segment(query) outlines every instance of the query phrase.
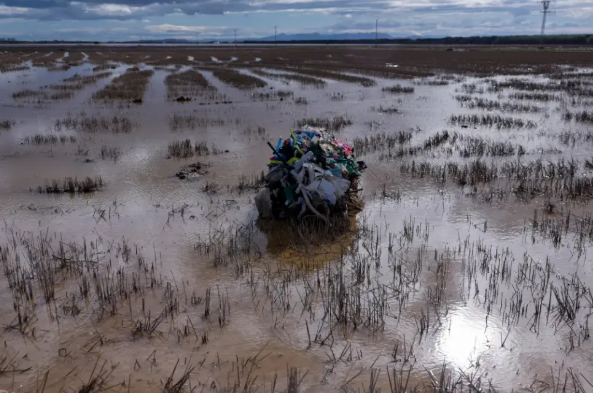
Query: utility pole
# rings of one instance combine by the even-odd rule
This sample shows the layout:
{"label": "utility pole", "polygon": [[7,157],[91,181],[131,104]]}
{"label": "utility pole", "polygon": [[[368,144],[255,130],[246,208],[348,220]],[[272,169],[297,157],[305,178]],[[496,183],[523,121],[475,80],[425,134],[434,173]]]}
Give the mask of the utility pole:
{"label": "utility pole", "polygon": [[237,29],[234,29],[234,34],[235,40],[234,38],[235,44],[235,48],[237,45]]}
{"label": "utility pole", "polygon": [[378,44],[377,40],[378,42],[378,19],[376,19],[376,27],[375,42],[375,46],[376,48]]}
{"label": "utility pole", "polygon": [[547,14],[553,12],[549,10],[550,5],[551,1],[549,0],[543,0],[545,1],[541,1],[542,7],[543,8],[541,12],[543,13],[543,17],[541,29],[540,43],[543,45],[544,35],[545,31],[545,27],[547,16]]}
{"label": "utility pole", "polygon": [[274,26],[275,30],[275,38],[274,43],[275,41],[275,46],[277,46],[277,27],[279,26]]}

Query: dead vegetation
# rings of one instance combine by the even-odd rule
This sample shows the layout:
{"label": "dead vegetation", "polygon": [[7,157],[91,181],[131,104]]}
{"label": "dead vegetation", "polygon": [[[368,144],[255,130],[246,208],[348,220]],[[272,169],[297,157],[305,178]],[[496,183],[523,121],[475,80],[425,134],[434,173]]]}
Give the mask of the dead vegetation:
{"label": "dead vegetation", "polygon": [[486,156],[499,157],[512,156],[516,154],[519,156],[525,154],[525,148],[520,145],[517,146],[508,141],[495,141],[482,138],[463,135],[455,135],[452,142],[458,151],[460,156],[465,158],[474,157],[481,157]]}
{"label": "dead vegetation", "polygon": [[135,103],[142,103],[144,94],[147,88],[149,82],[154,73],[152,70],[144,70],[140,71],[137,67],[128,68],[124,74],[113,79],[109,85],[93,94],[93,99],[106,102],[113,101],[127,101]]}
{"label": "dead vegetation", "polygon": [[48,71],[53,72],[63,72],[68,71],[71,67],[71,65],[66,63],[49,63],[51,64],[46,64],[46,67]]}
{"label": "dead vegetation", "polygon": [[422,79],[414,81],[414,84],[418,85],[433,86],[446,86],[450,84],[449,80],[439,79]]}
{"label": "dead vegetation", "polygon": [[[441,164],[426,162],[406,161],[401,164],[400,169],[402,173],[419,178],[430,178],[441,183],[451,180],[463,187],[490,184],[499,185],[479,191],[476,187],[471,195],[480,197],[487,201],[500,200],[513,196],[522,201],[530,201],[537,197],[584,202],[593,199],[593,180],[578,173],[579,163],[573,160],[566,160],[562,158],[555,162],[545,162],[540,159],[528,162],[521,161],[489,162],[478,158],[469,162],[462,163],[452,162]],[[510,146],[495,147],[499,151],[498,155],[511,155]]]}
{"label": "dead vegetation", "polygon": [[574,97],[572,97],[569,102],[570,105],[575,106],[593,107],[593,100],[586,99]]}
{"label": "dead vegetation", "polygon": [[364,77],[346,74],[347,73],[334,72],[322,69],[308,68],[298,67],[300,68],[290,67],[280,69],[308,76],[345,82],[349,83],[358,84],[364,87],[371,87],[377,85],[374,79]]}
{"label": "dead vegetation", "polygon": [[[531,95],[535,100],[548,101],[554,99],[555,95],[543,92],[560,93],[565,93],[571,96],[589,97],[593,97],[593,90],[588,81],[582,80],[549,80],[545,82],[536,82],[531,80],[516,78],[512,78],[502,81],[490,80],[488,91],[493,93],[497,93],[507,89],[510,89],[527,92],[525,96]],[[523,93],[519,93],[519,97]]]}
{"label": "dead vegetation", "polygon": [[15,126],[16,122],[12,120],[0,120],[0,130],[8,131],[12,129]]}
{"label": "dead vegetation", "polygon": [[106,63],[106,64],[99,65],[94,67],[92,70],[95,73],[103,72],[108,70],[112,70],[117,68],[117,65],[113,64]]}
{"label": "dead vegetation", "polygon": [[412,133],[408,131],[402,131],[394,133],[388,134],[384,132],[355,138],[353,142],[353,149],[356,154],[360,156],[363,156],[374,152],[392,149],[399,145],[407,143],[412,139]]}
{"label": "dead vegetation", "polygon": [[416,67],[393,67],[393,63],[388,63],[389,68],[380,68],[376,67],[370,68],[365,67],[359,68],[361,65],[356,68],[352,68],[347,66],[341,68],[343,71],[363,75],[388,79],[413,79],[419,77],[429,77],[434,76],[434,72],[430,71],[421,71]]}
{"label": "dead vegetation", "polygon": [[530,128],[534,128],[538,125],[531,120],[525,120],[521,118],[517,118],[503,117],[499,115],[489,115],[452,115],[449,120],[450,124],[468,127],[469,126],[473,126],[494,127],[498,129]]}
{"label": "dead vegetation", "polygon": [[593,124],[593,112],[582,111],[580,112],[574,112],[566,111],[563,115],[563,119],[566,121],[570,121],[574,119],[577,122],[588,123]]}
{"label": "dead vegetation", "polygon": [[470,109],[480,109],[490,111],[513,112],[518,112],[535,113],[542,112],[543,108],[538,106],[525,104],[520,104],[508,102],[502,102],[498,100],[490,100],[482,98],[475,98],[468,100],[463,100],[464,96],[457,96],[458,101],[462,102],[462,105]]}
{"label": "dead vegetation", "polygon": [[267,71],[263,69],[254,69],[250,71],[257,75],[268,78],[276,80],[288,81],[288,82],[292,81],[297,82],[304,86],[312,86],[318,88],[322,88],[326,87],[327,83],[322,79],[316,78],[309,76],[301,75],[296,73],[284,72],[283,73]]}
{"label": "dead vegetation", "polygon": [[94,84],[101,79],[108,78],[111,74],[109,71],[87,76],[76,74],[61,81],[61,83],[44,86],[42,90],[35,91],[28,89],[23,90],[13,93],[13,97],[15,100],[36,99],[32,102],[37,104],[47,100],[57,101],[70,99],[74,96],[75,92],[82,90],[86,87]]}
{"label": "dead vegetation", "polygon": [[336,116],[332,118],[307,118],[301,119],[296,122],[296,126],[299,127],[311,126],[314,127],[322,127],[326,129],[331,132],[335,132],[340,131],[346,127],[353,124],[349,118],[345,116]]}
{"label": "dead vegetation", "polygon": [[100,150],[101,158],[104,160],[111,160],[115,162],[117,162],[121,155],[122,155],[121,148],[117,147],[112,147],[105,145],[103,145]]}
{"label": "dead vegetation", "polygon": [[70,99],[74,96],[74,92],[72,91],[59,91],[49,95],[48,98],[53,101],[65,100],[69,100]]}
{"label": "dead vegetation", "polygon": [[76,74],[71,77],[67,78],[63,80],[61,85],[50,85],[50,88],[58,90],[80,90],[89,85],[96,84],[97,81],[110,77],[113,74],[110,72],[98,72],[91,75],[84,75]]}
{"label": "dead vegetation", "polygon": [[75,117],[70,114],[68,114],[66,118],[58,119],[54,122],[54,129],[59,132],[65,130],[75,131],[89,133],[112,133],[116,134],[123,133],[129,133],[139,126],[129,118],[122,115],[110,117],[105,117],[97,115],[88,115],[84,112]]}
{"label": "dead vegetation", "polygon": [[0,73],[3,73],[18,72],[30,70],[30,67],[26,65],[19,63],[15,63],[15,64],[0,62]]}
{"label": "dead vegetation", "polygon": [[87,381],[82,383],[82,385],[76,390],[80,393],[88,393],[99,392],[108,389],[107,382],[109,378],[117,367],[117,365],[113,366],[114,365],[108,366],[107,360],[103,361],[100,367],[97,367],[101,360],[99,356],[96,362],[89,377]]}
{"label": "dead vegetation", "polygon": [[258,92],[250,94],[250,99],[253,101],[282,101],[293,96],[294,92],[287,90],[274,90],[270,92]]}
{"label": "dead vegetation", "polygon": [[69,143],[76,143],[77,141],[76,136],[59,135],[53,134],[36,134],[32,136],[25,137],[23,141],[26,144],[34,145],[35,146],[64,144]]}
{"label": "dead vegetation", "polygon": [[398,84],[399,85],[395,85],[382,88],[382,91],[387,93],[394,94],[411,94],[415,91],[414,87],[403,86]]}
{"label": "dead vegetation", "polygon": [[268,84],[263,80],[250,75],[245,74],[233,69],[229,68],[215,68],[211,70],[214,76],[218,79],[224,83],[236,88],[246,90],[265,87]]}
{"label": "dead vegetation", "polygon": [[168,146],[168,152],[170,157],[181,158],[188,158],[196,156],[204,156],[221,154],[223,152],[214,146],[210,149],[205,141],[203,141],[193,144],[190,139],[184,139],[186,140],[171,142]]}
{"label": "dead vegetation", "polygon": [[240,195],[246,192],[251,191],[255,192],[266,186],[265,175],[263,171],[258,175],[253,175],[248,177],[244,174],[240,175],[238,183],[231,188],[231,192],[236,193]]}
{"label": "dead vegetation", "polygon": [[375,112],[392,115],[393,114],[397,114],[401,113],[400,109],[394,105],[390,106],[385,106],[381,105],[378,107],[371,107],[370,109]]}
{"label": "dead vegetation", "polygon": [[44,93],[40,91],[36,91],[28,89],[24,89],[13,93],[12,95],[13,99],[20,99],[36,97],[44,96]]}
{"label": "dead vegetation", "polygon": [[342,101],[345,99],[345,95],[343,93],[337,92],[333,92],[335,93],[330,94],[330,100],[333,101]]}
{"label": "dead vegetation", "polygon": [[99,175],[93,178],[87,177],[82,180],[78,180],[78,178],[66,177],[61,181],[56,179],[46,182],[45,186],[38,186],[38,192],[52,194],[60,194],[64,193],[73,194],[92,193],[101,190],[105,184],[103,180]]}
{"label": "dead vegetation", "polygon": [[172,131],[178,131],[186,129],[195,129],[198,124],[198,118],[193,115],[186,115],[175,113],[169,117],[169,126]]}
{"label": "dead vegetation", "polygon": [[508,94],[510,99],[526,100],[540,101],[544,102],[555,101],[559,101],[560,97],[556,95],[552,94],[544,93],[530,93],[519,92],[515,93]]}
{"label": "dead vegetation", "polygon": [[477,83],[463,83],[460,87],[459,91],[468,95],[479,94],[484,94],[486,90],[482,87],[478,87]]}
{"label": "dead vegetation", "polygon": [[191,114],[178,113],[174,113],[169,116],[169,127],[171,131],[176,132],[184,130],[192,130],[197,128],[201,129],[205,129],[209,127],[219,127],[224,126],[226,122],[223,118],[209,118],[199,117],[195,115]]}
{"label": "dead vegetation", "polygon": [[[357,333],[372,335],[384,331],[388,317],[401,317],[409,304],[423,273],[429,272],[435,281],[421,294],[425,308],[417,319],[411,338],[395,340],[384,363],[371,369],[371,392],[375,392],[380,378],[380,367],[386,367],[390,386],[400,387],[392,392],[413,391],[421,386],[410,383],[410,374],[423,376],[448,392],[463,392],[466,386],[481,386],[483,375],[479,372],[471,374],[443,367],[433,372],[416,370],[418,345],[440,326],[429,321],[440,319],[444,326],[448,320],[445,295],[446,281],[452,273],[451,256],[462,258],[465,262],[459,273],[473,285],[461,287],[462,299],[472,299],[489,287],[500,289],[483,301],[493,305],[503,304],[497,312],[508,326],[517,326],[539,312],[538,308],[521,313],[513,312],[515,304],[503,305],[511,299],[533,287],[542,290],[541,298],[549,299],[550,317],[571,327],[588,319],[577,314],[577,307],[560,294],[567,294],[588,308],[591,292],[576,277],[560,276],[550,262],[539,264],[526,255],[516,260],[509,249],[497,251],[485,243],[460,240],[454,245],[456,252],[435,250],[428,253],[426,247],[432,234],[428,223],[418,222],[412,217],[403,217],[401,232],[382,233],[377,225],[361,220],[353,235],[362,248],[341,246],[337,257],[315,272],[315,280],[309,277],[313,261],[304,257],[300,268],[290,265],[278,271],[261,262],[255,240],[259,233],[253,223],[217,229],[198,239],[195,244],[195,252],[222,272],[245,279],[254,299],[256,311],[261,312],[260,302],[278,316],[304,315],[306,321],[301,326],[307,352],[320,346],[327,350],[328,364],[333,367],[362,360],[364,355],[349,343],[341,328],[356,329]],[[35,297],[42,287],[50,302],[56,302],[54,290],[65,276],[79,277],[80,306],[90,303],[96,308],[92,318],[100,320],[123,314],[129,314],[131,336],[146,345],[153,339],[166,340],[169,334],[181,344],[186,340],[199,347],[208,346],[210,323],[217,331],[233,323],[228,293],[222,288],[207,288],[204,296],[198,296],[192,289],[178,286],[175,279],[162,279],[155,271],[158,260],[156,254],[152,263],[147,261],[138,247],[122,240],[118,243],[102,240],[80,244],[58,241],[51,236],[14,233],[14,241],[0,248],[0,258],[14,294],[32,293]],[[241,391],[245,385],[248,392],[277,391],[279,383],[277,374],[257,388],[254,370],[269,355],[264,347],[254,356],[232,358],[226,382],[201,380],[201,385],[218,392]],[[190,377],[199,376],[189,361],[178,373],[179,361],[161,382],[165,392],[193,391]],[[109,377],[116,367],[107,367],[97,359],[89,378],[84,378],[83,388],[101,390],[109,386]],[[291,233],[296,246],[308,241],[319,241],[336,235],[310,224],[302,224]],[[17,247],[25,247],[32,260],[32,271],[26,271],[41,278],[29,291],[20,274],[23,265],[15,257]],[[553,239],[567,220],[562,215],[561,226],[536,214],[528,229]],[[145,272],[141,275],[127,272],[122,268],[103,271],[82,269],[85,264],[108,265],[106,261],[116,258],[128,266],[137,265]],[[308,374],[287,366],[287,392],[297,392]],[[381,255],[388,257],[390,274],[385,285],[372,275],[373,266],[381,264]],[[355,392],[355,379],[365,371],[361,369],[341,382],[346,392]],[[154,313],[145,301],[153,291],[162,301],[162,308]],[[91,349],[105,345],[105,338],[99,333],[84,346]],[[588,220],[584,217],[571,220],[571,227],[589,228]],[[185,309],[198,308],[203,322],[200,326]],[[217,353],[213,358],[212,367],[221,368],[228,362]],[[153,366],[162,363],[154,351],[146,360]],[[186,207],[172,210],[171,216],[184,217]],[[419,247],[414,257],[398,258]],[[536,335],[539,324],[537,320],[530,323]],[[141,360],[135,359],[134,372],[139,370]],[[302,290],[299,295],[289,296],[297,287]],[[315,312],[322,316],[318,321],[310,318]],[[584,330],[579,337],[584,342],[588,332]],[[258,286],[267,277],[268,286]],[[200,367],[208,365],[205,358]],[[6,369],[12,373],[14,364]],[[508,292],[501,289],[515,288]],[[376,246],[385,242],[385,247]]]}
{"label": "dead vegetation", "polygon": [[441,157],[449,158],[456,152],[463,158],[491,156],[489,157],[508,157],[516,155],[518,157],[524,156],[527,152],[521,144],[514,144],[508,141],[497,141],[487,138],[462,134],[456,132],[452,133],[445,130],[429,137],[416,146],[400,146],[412,139],[412,132],[400,133],[388,136],[384,132],[370,137],[358,138],[354,140],[355,151],[364,154],[372,153],[377,151],[381,152],[379,160],[396,160],[423,155],[427,157]]}
{"label": "dead vegetation", "polygon": [[[406,79],[446,74],[453,79],[466,74],[474,76],[513,75],[551,75],[554,79],[565,73],[564,79],[586,79],[588,73],[576,68],[589,66],[588,52],[579,50],[558,50],[550,57],[550,50],[536,50],[532,47],[526,47],[524,51],[511,47],[497,46],[495,51],[490,51],[491,47],[476,46],[474,50],[469,50],[464,46],[439,47],[426,45],[414,47],[397,47],[395,51],[387,51],[382,48],[367,46],[345,48],[336,46],[298,47],[237,48],[236,57],[240,60],[229,64],[239,64],[243,61],[259,57],[262,61],[248,65],[268,68],[283,67],[287,65],[314,68],[322,68],[332,72],[355,73],[380,77]],[[169,51],[163,48],[132,48],[110,47],[85,49],[91,63],[101,64],[111,62],[121,62],[125,64],[140,64],[151,60],[157,66],[193,65],[197,62],[212,63],[212,57],[230,60],[231,56],[226,48],[202,48],[198,52],[191,46],[175,51]],[[47,55],[46,61],[53,62],[63,57],[64,53],[53,48],[42,48],[37,55],[26,58],[14,53],[7,55],[6,62],[18,63],[35,58],[41,59]],[[576,69],[567,73],[562,69],[557,68],[558,64],[569,64]],[[80,60],[73,51],[71,55],[75,64]],[[195,59],[188,61],[188,55]]]}
{"label": "dead vegetation", "polygon": [[511,78],[507,80],[501,81],[491,80],[488,89],[489,92],[499,92],[506,89],[510,89],[528,91],[561,91],[565,89],[558,83],[550,81],[545,83],[543,82],[535,82],[530,80],[515,78]]}
{"label": "dead vegetation", "polygon": [[208,173],[208,168],[212,165],[199,161],[193,163],[183,167],[181,170],[176,173],[176,177],[180,179],[180,180],[197,178]]}
{"label": "dead vegetation", "polygon": [[167,87],[167,99],[170,101],[178,101],[182,98],[186,101],[191,99],[193,97],[199,96],[214,99],[216,98],[216,88],[210,85],[206,78],[199,72],[195,70],[188,70],[183,72],[170,74],[165,79],[165,84]]}

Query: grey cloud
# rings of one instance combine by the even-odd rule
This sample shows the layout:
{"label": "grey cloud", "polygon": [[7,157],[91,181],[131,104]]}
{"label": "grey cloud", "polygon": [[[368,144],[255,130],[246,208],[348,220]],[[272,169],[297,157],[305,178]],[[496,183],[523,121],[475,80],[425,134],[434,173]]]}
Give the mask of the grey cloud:
{"label": "grey cloud", "polygon": [[[279,1],[225,0],[88,0],[81,1],[61,0],[4,0],[4,6],[14,7],[29,8],[28,17],[32,19],[137,19],[149,16],[162,15],[178,12],[190,15],[199,14],[221,14],[225,13],[298,10],[298,11],[327,10],[339,15],[349,13],[360,15],[369,14],[381,15],[387,10],[395,10],[400,9],[412,12],[450,13],[457,12],[469,13],[484,12],[492,12],[504,10],[517,15],[531,12],[533,5],[526,5],[516,0],[503,0],[493,5],[469,2],[463,6],[451,0],[435,0],[410,6],[404,1],[374,0],[329,0],[301,2]],[[122,7],[119,12],[113,9],[115,5]],[[106,5],[110,5],[113,12],[108,12]]]}
{"label": "grey cloud", "polygon": [[[257,10],[250,6],[246,0],[212,0],[198,1],[182,0],[173,1],[167,0],[163,1],[147,0],[87,0],[83,1],[49,0],[5,0],[3,5],[11,7],[29,8],[29,16],[33,19],[66,19],[70,18],[79,19],[135,19],[147,16],[158,16],[173,13],[178,11],[187,14],[221,14],[225,12],[240,12],[252,10]],[[113,9],[119,5],[121,10],[128,8],[130,12],[113,13],[106,12],[108,6]]]}
{"label": "grey cloud", "polygon": [[[391,32],[419,32],[423,34],[475,34],[488,33],[503,34],[509,32],[531,32],[533,21],[539,18],[539,3],[519,0],[464,0],[416,0],[412,2],[405,0],[332,0],[311,1],[243,0],[0,0],[0,6],[18,8],[19,12],[0,12],[0,18],[22,18],[41,21],[54,20],[140,20],[174,13],[212,15],[228,13],[241,13],[287,11],[315,12],[321,10],[334,16],[331,23],[340,20],[337,24],[315,27],[319,31],[374,30],[374,21],[378,16],[381,28]],[[559,5],[555,18],[560,27],[584,29],[587,23],[586,15],[591,15],[591,7],[587,13],[583,7],[593,5],[593,0],[570,0]],[[179,35],[188,33],[172,28],[161,32],[148,32],[152,34]],[[114,32],[88,32],[92,34],[118,34]],[[351,14],[351,19],[341,18]]]}
{"label": "grey cloud", "polygon": [[[373,21],[363,22],[355,22],[349,23],[350,22],[345,22],[337,23],[330,28],[335,31],[361,30],[375,30],[375,23],[373,19]],[[393,28],[400,27],[402,24],[396,21],[388,21],[384,22],[381,22],[381,29],[389,28]]]}

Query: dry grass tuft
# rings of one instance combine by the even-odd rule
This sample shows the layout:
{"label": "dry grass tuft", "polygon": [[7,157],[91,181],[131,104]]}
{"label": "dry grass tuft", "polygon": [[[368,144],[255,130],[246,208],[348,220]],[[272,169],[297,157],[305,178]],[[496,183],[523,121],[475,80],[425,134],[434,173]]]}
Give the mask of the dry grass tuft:
{"label": "dry grass tuft", "polygon": [[114,161],[115,163],[118,160],[122,153],[120,148],[118,147],[110,147],[106,145],[102,145],[100,153],[102,159],[105,160],[109,159]]}
{"label": "dry grass tuft", "polygon": [[214,100],[217,89],[209,84],[206,78],[199,72],[195,70],[189,70],[179,73],[175,73],[168,75],[165,79],[165,84],[167,87],[167,99],[170,101],[183,101],[179,99],[184,97],[183,102],[196,96],[206,96]]}
{"label": "dry grass tuft", "polygon": [[502,117],[498,115],[492,115],[489,114],[485,115],[451,115],[449,122],[454,125],[460,125],[465,127],[474,126],[495,127],[499,129],[528,128],[533,128],[538,127],[536,123],[530,120],[524,120],[520,118],[516,118]]}
{"label": "dry grass tuft", "polygon": [[137,103],[141,103],[150,79],[155,72],[151,70],[145,70],[141,71],[135,67],[130,68],[122,75],[113,79],[110,85],[107,86],[93,95],[93,99],[104,101],[128,101]]}
{"label": "dry grass tuft", "polygon": [[325,128],[329,131],[337,132],[343,129],[348,126],[353,124],[351,120],[344,116],[336,116],[333,118],[305,118],[297,121],[296,123],[297,127],[311,126],[316,127],[321,127]]}
{"label": "dry grass tuft", "polygon": [[102,132],[119,133],[130,133],[133,129],[137,127],[137,124],[127,117],[122,116],[124,115],[110,117],[90,116],[83,112],[77,117],[73,117],[70,113],[65,119],[57,119],[54,123],[54,129],[57,131],[68,130],[92,133]]}
{"label": "dry grass tuft", "polygon": [[212,154],[216,155],[222,152],[213,146],[212,149],[209,148],[206,142],[197,142],[193,145],[190,139],[186,139],[182,141],[177,141],[169,143],[168,148],[169,156],[177,158],[187,158],[197,156],[206,156]]}
{"label": "dry grass tuft", "polygon": [[76,143],[78,139],[74,136],[72,136],[49,134],[37,134],[30,137],[26,137],[23,141],[24,143],[36,146],[47,145],[55,145],[59,143],[61,144],[72,143]]}
{"label": "dry grass tuft", "polygon": [[593,112],[591,112],[583,111],[574,113],[569,111],[566,111],[563,115],[563,119],[566,121],[570,121],[574,119],[577,122],[589,123],[593,123]]}
{"label": "dry grass tuft", "polygon": [[92,71],[95,73],[101,72],[104,71],[111,69],[116,69],[117,67],[116,65],[107,63],[108,64],[105,64],[94,67]]}
{"label": "dry grass tuft", "polygon": [[28,89],[24,89],[13,93],[12,95],[13,99],[19,99],[35,97],[43,96],[45,94],[44,93],[40,91],[36,91]]}
{"label": "dry grass tuft", "polygon": [[90,193],[95,192],[103,188],[105,184],[100,175],[94,178],[87,177],[82,180],[78,180],[77,178],[67,177],[61,181],[55,179],[47,182],[45,186],[38,187],[38,191],[41,193],[49,193],[58,194],[67,193],[71,194]]}
{"label": "dry grass tuft", "polygon": [[382,88],[382,91],[387,93],[394,94],[409,94],[414,93],[415,90],[414,87],[410,87],[402,86],[398,84],[398,85],[391,86]]}
{"label": "dry grass tuft", "polygon": [[338,72],[334,72],[321,69],[303,68],[287,68],[286,70],[310,76],[334,80],[344,82],[356,84],[366,87],[371,87],[377,85],[374,79],[358,76],[356,76]]}
{"label": "dry grass tuft", "polygon": [[1,120],[0,123],[0,130],[4,130],[8,131],[16,124],[15,121],[11,120]]}
{"label": "dry grass tuft", "polygon": [[232,69],[226,68],[217,68],[212,71],[214,76],[223,82],[227,84],[236,88],[245,90],[257,88],[261,88],[267,86],[267,83],[263,80],[253,76],[244,74]]}
{"label": "dry grass tuft", "polygon": [[306,76],[295,73],[275,73],[267,71],[260,69],[255,69],[251,72],[260,76],[265,77],[276,80],[287,81],[285,82],[293,81],[297,82],[305,86],[311,86],[319,88],[324,88],[327,84],[324,80],[316,78],[310,76]]}

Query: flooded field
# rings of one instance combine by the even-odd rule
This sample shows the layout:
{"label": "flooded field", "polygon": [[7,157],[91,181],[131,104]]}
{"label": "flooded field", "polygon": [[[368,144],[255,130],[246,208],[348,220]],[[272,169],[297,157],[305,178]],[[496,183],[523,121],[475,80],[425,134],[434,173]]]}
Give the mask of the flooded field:
{"label": "flooded field", "polygon": [[[12,392],[482,392],[593,392],[593,349],[588,322],[593,312],[593,70],[593,52],[565,51],[336,48],[167,48],[55,47],[20,48],[0,47],[0,340],[0,388]],[[334,222],[330,228],[307,221],[298,226],[258,219],[254,199],[271,152],[267,144],[306,124],[326,126],[341,140],[349,142],[368,167],[360,183],[364,208],[345,222]]]}

